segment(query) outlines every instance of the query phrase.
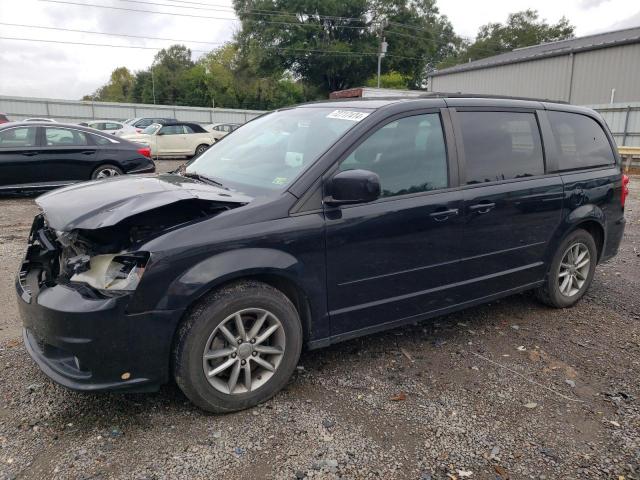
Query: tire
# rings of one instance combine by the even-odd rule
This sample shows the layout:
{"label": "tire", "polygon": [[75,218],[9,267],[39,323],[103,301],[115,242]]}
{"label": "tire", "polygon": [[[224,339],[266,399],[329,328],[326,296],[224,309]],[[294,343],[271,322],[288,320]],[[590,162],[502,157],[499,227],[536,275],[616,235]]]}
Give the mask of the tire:
{"label": "tire", "polygon": [[[574,306],[584,295],[588,289],[594,277],[598,254],[594,239],[587,231],[579,229],[570,233],[561,243],[554,256],[544,284],[535,291],[538,299],[547,305],[556,308],[566,308]],[[575,257],[570,257],[570,249],[573,255],[577,252],[578,259],[586,250],[588,258],[584,257],[576,263],[571,261]],[[583,263],[585,259],[589,260],[589,264],[579,268],[575,268]],[[561,273],[570,272],[560,277]]]}
{"label": "tire", "polygon": [[209,147],[209,145],[205,144],[200,144],[202,145],[198,145],[195,150],[194,157],[197,157],[203,154]]}
{"label": "tire", "polygon": [[123,175],[122,170],[118,167],[114,165],[109,164],[101,165],[94,170],[91,176],[91,179],[101,179],[113,177]]}
{"label": "tire", "polygon": [[[178,330],[173,353],[173,372],[176,383],[183,392],[195,405],[209,412],[220,413],[236,411],[252,407],[269,399],[285,386],[296,367],[301,351],[303,335],[298,313],[291,301],[280,291],[264,283],[253,281],[241,281],[222,288],[210,294],[189,313]],[[242,343],[238,344],[236,339],[240,336],[235,314],[239,314],[246,334]],[[252,328],[263,315],[267,318],[252,337],[257,343],[251,343]],[[247,389],[247,364],[251,371],[252,387]],[[260,337],[279,324],[278,328],[263,342]],[[280,354],[260,354],[257,349],[269,351],[282,350]],[[268,371],[259,360],[266,361],[275,371]],[[217,370],[221,372],[210,376],[205,373],[205,369],[210,374]],[[222,330],[223,325],[227,330],[228,336]],[[231,379],[236,371],[235,382]],[[205,359],[205,354],[214,357]]]}

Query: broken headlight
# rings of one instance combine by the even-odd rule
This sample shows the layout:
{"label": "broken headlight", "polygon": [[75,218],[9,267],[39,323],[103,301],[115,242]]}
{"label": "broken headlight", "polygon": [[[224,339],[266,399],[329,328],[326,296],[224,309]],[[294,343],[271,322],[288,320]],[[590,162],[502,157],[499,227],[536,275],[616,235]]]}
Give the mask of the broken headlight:
{"label": "broken headlight", "polygon": [[74,274],[70,279],[71,281],[85,283],[98,290],[121,291],[132,291],[136,289],[144,272],[148,257],[147,253],[138,252],[130,254],[109,254],[97,255],[90,258],[90,264],[87,270]]}

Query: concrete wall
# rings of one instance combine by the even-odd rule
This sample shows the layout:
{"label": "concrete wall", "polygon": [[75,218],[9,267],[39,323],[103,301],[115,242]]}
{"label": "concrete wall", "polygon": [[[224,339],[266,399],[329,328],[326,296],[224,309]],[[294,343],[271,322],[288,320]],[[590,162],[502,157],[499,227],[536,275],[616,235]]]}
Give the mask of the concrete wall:
{"label": "concrete wall", "polygon": [[264,113],[264,111],[195,107],[101,102],[91,102],[51,99],[19,97],[0,96],[0,113],[4,113],[13,121],[18,121],[30,117],[38,117],[53,118],[61,122],[76,123],[96,119],[122,120],[135,117],[169,117],[184,121],[189,121],[201,123],[243,123]]}

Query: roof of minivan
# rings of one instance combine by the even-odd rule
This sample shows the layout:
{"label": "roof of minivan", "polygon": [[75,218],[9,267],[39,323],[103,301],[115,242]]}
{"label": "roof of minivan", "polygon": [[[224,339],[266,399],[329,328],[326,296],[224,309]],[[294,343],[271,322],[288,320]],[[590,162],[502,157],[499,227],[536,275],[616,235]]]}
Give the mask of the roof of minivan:
{"label": "roof of minivan", "polygon": [[392,104],[401,103],[432,102],[440,104],[444,101],[450,106],[470,105],[485,106],[509,106],[529,108],[543,108],[572,109],[570,105],[565,102],[560,102],[547,99],[541,99],[505,96],[470,94],[456,93],[424,92],[423,96],[411,97],[395,96],[397,97],[356,98],[323,100],[299,105],[299,107],[355,108],[371,109],[375,110]]}

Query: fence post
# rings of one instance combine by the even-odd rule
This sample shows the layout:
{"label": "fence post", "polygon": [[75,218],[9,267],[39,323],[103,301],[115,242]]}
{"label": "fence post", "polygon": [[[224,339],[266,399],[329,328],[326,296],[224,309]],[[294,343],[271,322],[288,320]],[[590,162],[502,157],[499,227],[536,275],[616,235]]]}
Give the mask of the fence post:
{"label": "fence post", "polygon": [[627,134],[628,132],[628,124],[631,108],[629,104],[626,109],[626,112],[624,126],[622,142],[622,146],[625,146]]}
{"label": "fence post", "polygon": [[50,112],[49,101],[47,100],[45,100],[45,102],[46,116],[50,118]]}

